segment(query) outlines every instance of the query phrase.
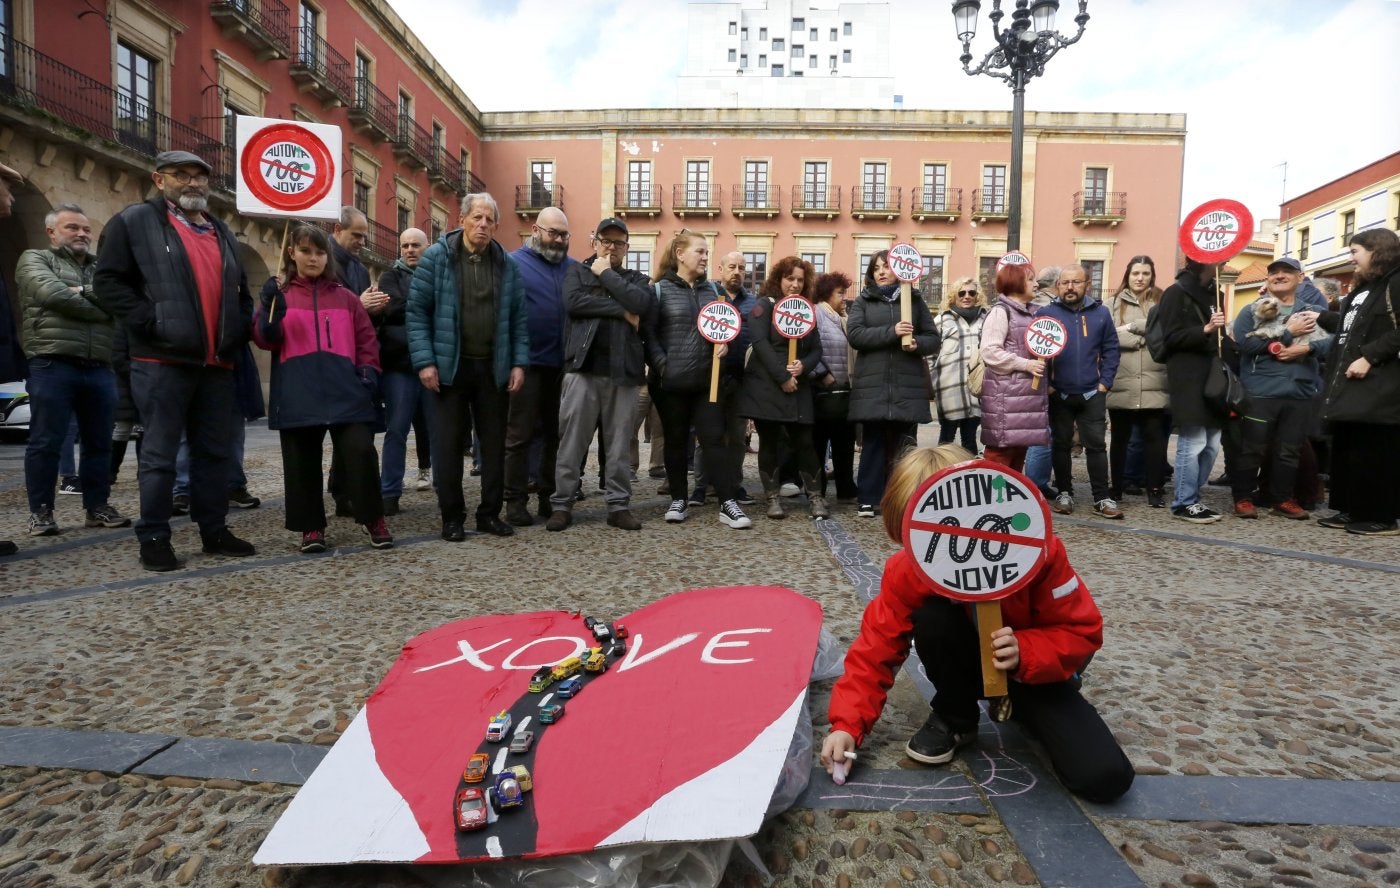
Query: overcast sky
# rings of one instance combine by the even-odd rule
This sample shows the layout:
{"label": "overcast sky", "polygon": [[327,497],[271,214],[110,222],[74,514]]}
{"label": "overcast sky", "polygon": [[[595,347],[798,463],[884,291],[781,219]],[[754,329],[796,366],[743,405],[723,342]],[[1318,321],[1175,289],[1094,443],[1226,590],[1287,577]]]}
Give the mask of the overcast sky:
{"label": "overcast sky", "polygon": [[[1210,198],[1241,199],[1258,219],[1276,217],[1282,195],[1293,197],[1400,149],[1400,50],[1400,0],[1090,0],[1090,21],[1081,42],[1063,50],[1027,88],[1026,109],[1051,111],[1182,112],[1188,117],[1182,214]],[[393,6],[482,111],[641,107],[676,106],[677,76],[684,63],[687,2],[666,0],[391,0]],[[1002,80],[963,74],[948,0],[891,0],[893,86],[906,108],[1010,110],[1012,96]],[[978,60],[990,47],[989,2],[985,2],[973,52]],[[1062,33],[1073,28],[1076,0],[1062,0],[1057,26]]]}

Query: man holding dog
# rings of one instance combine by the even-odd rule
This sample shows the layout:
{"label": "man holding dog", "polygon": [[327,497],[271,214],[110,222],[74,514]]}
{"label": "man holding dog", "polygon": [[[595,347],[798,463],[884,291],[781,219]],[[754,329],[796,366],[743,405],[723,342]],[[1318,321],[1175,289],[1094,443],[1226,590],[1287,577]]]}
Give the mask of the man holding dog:
{"label": "man holding dog", "polygon": [[[1310,517],[1293,496],[1300,449],[1312,415],[1312,402],[1320,387],[1318,358],[1325,355],[1332,338],[1315,330],[1319,308],[1301,299],[1299,289],[1304,277],[1301,264],[1294,258],[1279,258],[1267,266],[1266,296],[1242,309],[1234,323],[1234,339],[1241,352],[1240,380],[1250,397],[1246,415],[1242,419],[1242,448],[1238,468],[1230,473],[1235,515],[1241,518],[1257,518],[1256,496],[1261,492],[1272,505],[1272,514],[1300,521]],[[1267,491],[1257,491],[1260,469],[1272,445]],[[1255,328],[1270,321],[1283,325],[1276,335],[1264,335]]]}

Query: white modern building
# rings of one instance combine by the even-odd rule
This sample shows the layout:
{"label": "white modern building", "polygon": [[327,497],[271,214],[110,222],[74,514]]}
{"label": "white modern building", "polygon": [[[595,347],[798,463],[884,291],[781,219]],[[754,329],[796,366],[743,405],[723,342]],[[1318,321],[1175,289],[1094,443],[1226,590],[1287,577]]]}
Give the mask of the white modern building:
{"label": "white modern building", "polygon": [[809,0],[745,0],[719,3],[690,2],[687,63],[680,77],[678,102],[681,107],[889,108],[895,106],[894,83],[889,64],[890,8],[886,2],[813,2]]}

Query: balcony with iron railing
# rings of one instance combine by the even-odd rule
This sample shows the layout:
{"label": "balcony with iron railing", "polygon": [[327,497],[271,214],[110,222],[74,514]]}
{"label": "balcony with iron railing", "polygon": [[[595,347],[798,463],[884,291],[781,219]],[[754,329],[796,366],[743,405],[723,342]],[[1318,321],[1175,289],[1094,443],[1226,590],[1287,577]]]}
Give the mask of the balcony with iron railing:
{"label": "balcony with iron railing", "polygon": [[429,178],[435,184],[460,196],[466,193],[465,171],[459,159],[453,156],[442,146],[434,146],[428,167]]}
{"label": "balcony with iron railing", "polygon": [[204,159],[212,168],[211,187],[231,192],[234,182],[234,151],[217,136],[208,135],[157,112],[148,105],[54,59],[17,40],[8,39],[5,46],[5,65],[0,71],[0,106],[16,111],[36,128],[53,131],[56,123],[65,124],[76,131],[64,135],[73,142],[90,143],[94,138],[106,141],[113,148],[126,148],[150,159],[163,150],[189,150]]}
{"label": "balcony with iron railing", "polygon": [[790,211],[793,216],[799,218],[816,218],[833,219],[841,213],[841,191],[840,187],[822,188],[804,185],[798,185],[791,188]]}
{"label": "balcony with iron railing", "polygon": [[399,246],[400,232],[378,222],[370,220],[365,244],[361,251],[361,257],[372,264],[384,267],[391,266],[399,256]]}
{"label": "balcony with iron railing", "polygon": [[325,104],[334,107],[349,105],[354,95],[354,79],[350,62],[312,28],[298,28],[295,33],[292,59],[288,72],[301,91],[313,94]]}
{"label": "balcony with iron railing", "polygon": [[696,216],[713,217],[719,215],[721,186],[713,185],[673,185],[672,202],[672,212],[676,217]]}
{"label": "balcony with iron railing", "polygon": [[651,218],[659,215],[661,211],[661,186],[633,184],[620,184],[615,186],[614,211],[618,216],[639,216]]}
{"label": "balcony with iron railing", "polygon": [[521,218],[537,214],[546,207],[564,208],[564,186],[555,185],[551,188],[537,183],[529,185],[520,185],[515,187],[515,211]]}
{"label": "balcony with iron railing", "polygon": [[972,196],[971,214],[973,221],[979,222],[988,221],[1006,221],[1009,217],[1009,212],[1007,208],[1007,190],[1003,187],[974,189]]}
{"label": "balcony with iron railing", "polygon": [[411,115],[401,111],[398,118],[398,126],[393,145],[393,152],[400,161],[412,168],[425,169],[429,166],[434,154],[434,147],[432,135],[414,120]]}
{"label": "balcony with iron railing", "polygon": [[367,77],[355,77],[353,99],[347,109],[347,116],[355,132],[365,132],[379,142],[391,140],[396,136],[398,108],[396,102],[382,91]]}
{"label": "balcony with iron railing", "polygon": [[1126,192],[1088,192],[1080,191],[1073,194],[1073,223],[1081,226],[1096,225],[1116,226],[1126,218]]}
{"label": "balcony with iron railing", "polygon": [[240,39],[254,50],[257,58],[262,61],[287,58],[291,55],[290,10],[279,0],[211,0],[210,13],[225,36]]}
{"label": "balcony with iron railing", "polygon": [[871,219],[893,219],[901,214],[902,189],[896,186],[882,188],[863,186],[852,186],[852,197],[851,215],[858,220]]}
{"label": "balcony with iron railing", "polygon": [[912,218],[919,221],[930,220],[954,221],[960,216],[962,209],[962,189],[958,188],[937,187],[931,188],[920,187],[912,189],[910,210]]}
{"label": "balcony with iron railing", "polygon": [[745,184],[732,186],[731,211],[735,217],[750,217],[773,218],[780,213],[780,187],[774,186]]}

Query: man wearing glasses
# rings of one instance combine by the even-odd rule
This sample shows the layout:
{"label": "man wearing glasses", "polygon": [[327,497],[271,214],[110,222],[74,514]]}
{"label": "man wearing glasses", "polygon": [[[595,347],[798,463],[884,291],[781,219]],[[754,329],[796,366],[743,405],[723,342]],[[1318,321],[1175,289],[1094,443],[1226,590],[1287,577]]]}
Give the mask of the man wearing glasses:
{"label": "man wearing glasses", "polygon": [[127,330],[131,361],[131,388],[145,430],[140,455],[140,517],[135,526],[143,568],[167,572],[182,566],[171,544],[171,518],[176,455],[182,433],[187,437],[191,458],[191,518],[199,525],[204,553],[234,556],[253,555],[254,546],[232,534],[226,526],[235,410],[234,359],[249,340],[252,302],[231,230],[208,212],[209,164],[186,150],[158,154],[152,179],[160,195],[127,207],[105,226],[94,284],[98,299]]}
{"label": "man wearing glasses", "polygon": [[594,254],[570,268],[563,287],[570,322],[564,353],[564,375],[559,415],[561,442],[547,531],[562,531],[572,523],[572,509],[580,482],[580,465],[601,419],[606,461],[604,472],[609,525],[624,530],[640,530],[641,522],[630,512],[631,480],[630,444],[634,439],[639,392],[645,378],[644,336],[655,320],[655,299],[646,275],[624,267],[628,244],[628,227],[620,218],[608,218],[599,223],[593,238]]}
{"label": "man wearing glasses", "polygon": [[513,526],[529,526],[534,523],[528,507],[530,450],[537,433],[543,440],[538,476],[538,516],[549,517],[559,442],[559,408],[564,359],[563,339],[567,320],[563,288],[569,268],[578,263],[568,256],[570,232],[566,215],[555,206],[541,210],[527,243],[511,254],[519,268],[525,299],[525,313],[529,336],[529,361],[521,388],[511,395],[505,439],[505,486],[506,520]]}

